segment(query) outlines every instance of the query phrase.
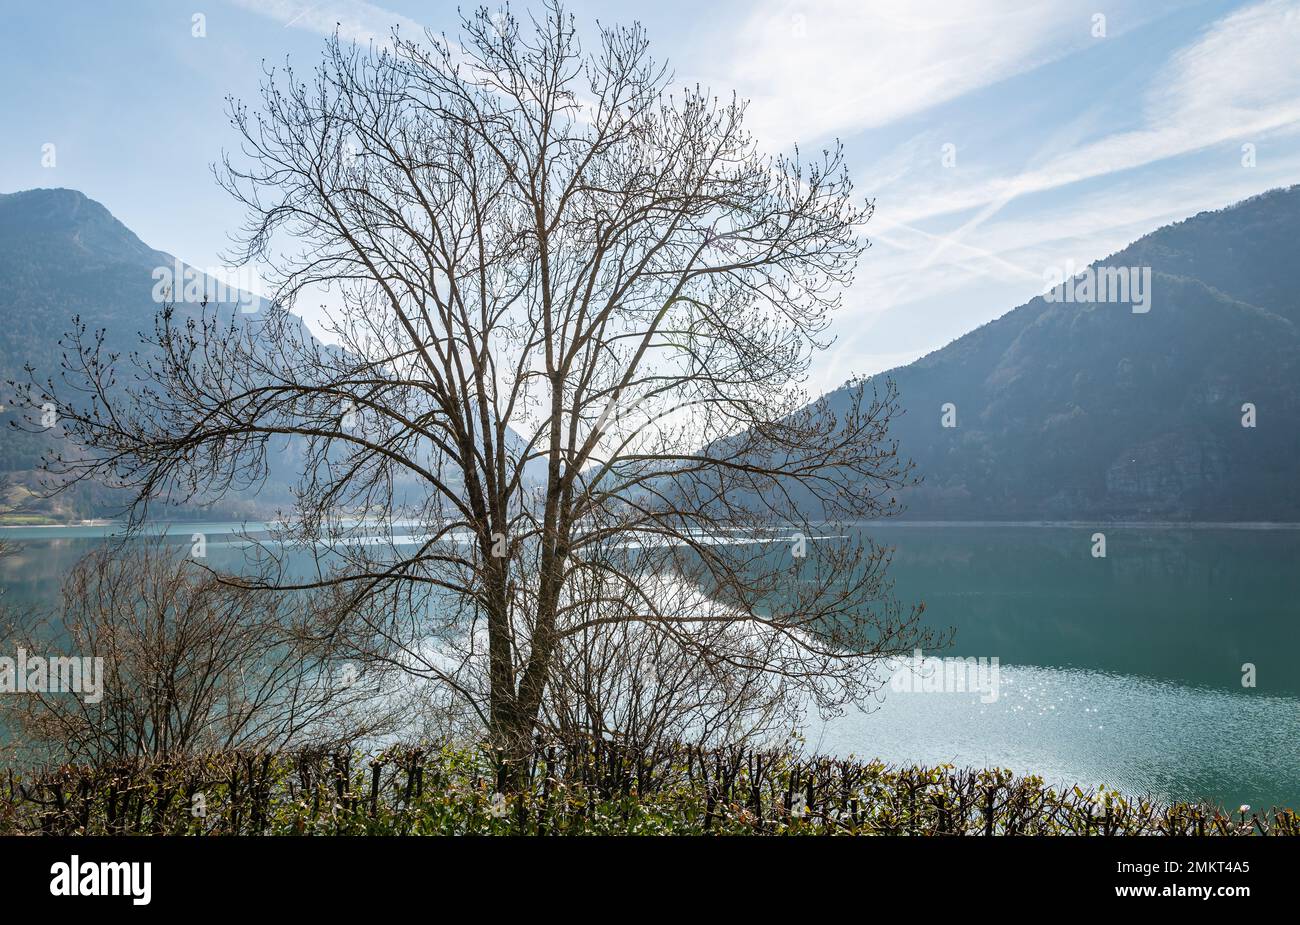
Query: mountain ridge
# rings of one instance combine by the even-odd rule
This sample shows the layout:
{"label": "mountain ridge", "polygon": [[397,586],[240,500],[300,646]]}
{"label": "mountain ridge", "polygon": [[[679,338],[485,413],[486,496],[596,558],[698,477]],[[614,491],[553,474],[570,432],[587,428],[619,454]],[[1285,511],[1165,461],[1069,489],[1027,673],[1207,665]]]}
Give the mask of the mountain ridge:
{"label": "mountain ridge", "polygon": [[[0,383],[25,380],[24,365],[34,366],[38,382],[57,375],[62,352],[57,339],[71,328],[74,315],[90,330],[106,329],[105,350],[125,358],[142,348],[141,334],[150,334],[160,302],[160,271],[171,271],[176,290],[178,319],[202,311],[194,300],[204,293],[220,293],[222,303],[214,307],[223,321],[256,325],[268,302],[225,285],[170,254],[147,245],[104,206],[75,189],[51,188],[0,194],[0,315],[14,320],[0,328]],[[0,391],[0,523],[28,516],[46,520],[69,520],[110,515],[121,509],[126,499],[96,486],[78,486],[75,491],[49,499],[40,498],[40,459],[52,445],[49,436],[13,429],[8,422],[21,420],[21,414],[2,405],[10,389]],[[201,504],[191,502],[168,508],[167,516],[181,519],[220,517],[261,519],[274,516],[295,501],[290,490],[304,473],[305,440],[286,437],[268,457],[269,475],[256,489]],[[307,343],[316,343],[327,353],[343,357],[339,347],[318,342],[298,316],[290,316]],[[525,466],[525,480],[543,479],[545,466],[534,460]],[[398,491],[417,494],[421,487],[408,477],[398,477]],[[187,271],[185,287],[174,277],[177,268],[199,274],[196,284]],[[511,446],[523,446],[524,440],[508,429]]]}
{"label": "mountain ridge", "polygon": [[[127,356],[141,346],[140,334],[151,331],[158,304],[155,297],[156,269],[183,267],[201,275],[205,291],[217,291],[211,276],[144,242],[102,204],[79,191],[65,188],[39,188],[0,194],[0,315],[7,323],[0,327],[0,384],[26,379],[25,366],[32,365],[37,381],[58,377],[62,350],[58,339],[71,329],[74,316],[92,330],[106,330],[105,350]],[[3,406],[11,391],[6,385],[0,393],[0,423],[5,437],[0,443],[0,521],[27,522],[101,517],[120,509],[121,499],[101,487],[84,485],[51,498],[41,498],[40,456],[52,445],[48,436],[9,427],[9,421],[22,421],[19,412]],[[244,501],[225,501],[215,507],[187,504],[171,509],[171,515],[183,519],[220,513],[229,517],[250,515],[257,506]],[[258,312],[266,301],[228,289],[225,295],[243,299]],[[180,304],[180,312],[198,311],[200,307]]]}
{"label": "mountain ridge", "polygon": [[[909,518],[969,520],[1300,520],[1300,497],[1292,476],[1300,449],[1300,281],[1300,185],[1277,189],[1158,228],[1089,267],[1150,267],[1153,295],[1150,312],[1134,314],[1130,303],[1049,301],[1041,294],[913,362],[879,374],[896,381],[903,410],[891,429],[903,455],[914,459],[924,483],[902,494]],[[1258,426],[1244,429],[1242,405],[1255,404]],[[941,407],[956,406],[956,427],[942,428]],[[827,395],[835,409],[846,404],[842,389]]]}

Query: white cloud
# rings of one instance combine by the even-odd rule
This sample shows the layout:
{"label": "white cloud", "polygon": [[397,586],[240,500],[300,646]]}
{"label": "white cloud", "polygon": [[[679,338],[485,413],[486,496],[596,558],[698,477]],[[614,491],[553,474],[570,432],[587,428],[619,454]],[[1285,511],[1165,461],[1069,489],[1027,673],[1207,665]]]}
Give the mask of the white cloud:
{"label": "white cloud", "polygon": [[[1268,168],[1235,170],[1214,184],[1208,184],[1201,172],[1195,171],[1156,181],[1138,174],[1122,185],[1112,185],[1069,201],[1068,207],[989,222],[964,241],[959,228],[953,233],[900,224],[867,231],[876,246],[868,252],[852,298],[855,315],[880,312],[947,295],[961,299],[980,278],[1021,286],[1026,299],[1045,288],[1044,270],[1069,260],[1079,267],[1109,255],[1156,228],[1206,210],[1224,207],[1268,189],[1287,185],[1300,176],[1300,156],[1291,156]],[[999,313],[1012,308],[1012,303],[989,307]],[[942,261],[934,258],[942,243]]]}
{"label": "white cloud", "polygon": [[1300,129],[1300,64],[1296,63],[1300,40],[1300,3],[1290,0],[1267,0],[1232,14],[1214,24],[1200,40],[1175,54],[1151,84],[1144,101],[1145,126],[1117,133],[1040,158],[1040,165],[1014,175],[991,178],[965,188],[909,197],[908,204],[891,215],[894,221],[909,223],[929,217],[992,205],[996,208],[1015,198],[1146,165],[1235,140],[1245,142]]}
{"label": "white cloud", "polygon": [[1058,2],[1027,5],[1016,0],[961,0],[924,4],[911,0],[827,0],[815,4],[778,0],[760,3],[722,46],[734,50],[709,77],[720,87],[734,88],[752,101],[746,123],[763,141],[783,147],[794,141],[809,143],[887,124],[1036,67],[1088,44],[1092,4]]}

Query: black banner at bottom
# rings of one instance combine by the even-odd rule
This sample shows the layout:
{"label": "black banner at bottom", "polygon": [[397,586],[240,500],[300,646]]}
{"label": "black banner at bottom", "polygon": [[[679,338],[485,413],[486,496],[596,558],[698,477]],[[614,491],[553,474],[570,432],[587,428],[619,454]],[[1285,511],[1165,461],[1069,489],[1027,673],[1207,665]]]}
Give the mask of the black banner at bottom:
{"label": "black banner at bottom", "polygon": [[1293,896],[1296,840],[1284,838],[953,838],[555,839],[505,838],[86,838],[0,838],[0,878],[9,911],[41,906],[79,913],[101,910],[129,916],[179,912],[373,912],[454,900],[485,904],[489,909],[614,911],[639,895],[638,903],[677,903],[690,896],[690,905],[733,909],[756,906],[769,913],[785,903],[805,911],[822,900],[971,902],[990,911],[1045,899],[1088,908],[1100,904],[1151,908],[1198,903],[1222,912],[1253,900],[1285,901]]}

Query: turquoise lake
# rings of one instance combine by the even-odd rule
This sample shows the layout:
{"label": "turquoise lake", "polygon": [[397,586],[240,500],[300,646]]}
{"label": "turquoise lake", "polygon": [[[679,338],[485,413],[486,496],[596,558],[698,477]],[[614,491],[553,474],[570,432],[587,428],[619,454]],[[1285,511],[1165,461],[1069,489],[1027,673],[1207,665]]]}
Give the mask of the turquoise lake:
{"label": "turquoise lake", "polygon": [[[1300,805],[1300,529],[1285,527],[918,524],[894,522],[861,528],[875,541],[894,548],[895,594],[905,602],[925,601],[927,626],[956,631],[952,646],[934,655],[999,659],[999,696],[991,703],[977,693],[900,692],[885,686],[874,709],[849,712],[824,722],[814,717],[804,731],[808,749],[904,762],[1006,767],[1039,774],[1055,784],[1105,785],[1161,799],[1209,800],[1228,806]],[[0,562],[0,587],[9,606],[45,606],[56,600],[59,581],[70,565],[112,531],[104,527],[2,528],[0,537],[21,545],[19,554]],[[169,528],[179,547],[195,531],[208,535],[214,565],[233,566],[244,551],[237,542],[221,542],[234,524],[184,524]],[[1107,557],[1093,557],[1091,536],[1100,529],[1106,533]],[[1243,666],[1254,665],[1255,687],[1242,687]]]}

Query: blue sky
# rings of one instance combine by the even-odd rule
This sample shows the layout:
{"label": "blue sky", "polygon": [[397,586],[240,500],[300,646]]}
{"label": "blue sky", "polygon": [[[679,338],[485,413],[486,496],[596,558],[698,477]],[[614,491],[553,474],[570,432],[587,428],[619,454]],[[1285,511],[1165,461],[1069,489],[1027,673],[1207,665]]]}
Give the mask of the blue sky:
{"label": "blue sky", "polygon": [[[878,204],[867,234],[872,242],[836,327],[838,342],[814,370],[814,390],[910,361],[1042,292],[1047,269],[1099,259],[1159,225],[1300,180],[1300,0],[1088,2],[943,2],[848,0],[655,3],[571,3],[579,22],[641,20],[678,81],[750,98],[749,125],[772,150],[842,138],[860,192]],[[76,2],[6,0],[0,18],[0,119],[0,192],[57,186],[79,189],[101,202],[149,243],[198,267],[212,268],[243,215],[211,179],[210,165],[234,140],[225,116],[224,95],[254,101],[262,60],[311,65],[334,24],[358,40],[385,36],[391,23],[455,32],[456,4],[389,0],[231,0]],[[203,14],[206,36],[193,37],[193,14]],[[47,144],[54,144],[54,167],[41,162]]]}

